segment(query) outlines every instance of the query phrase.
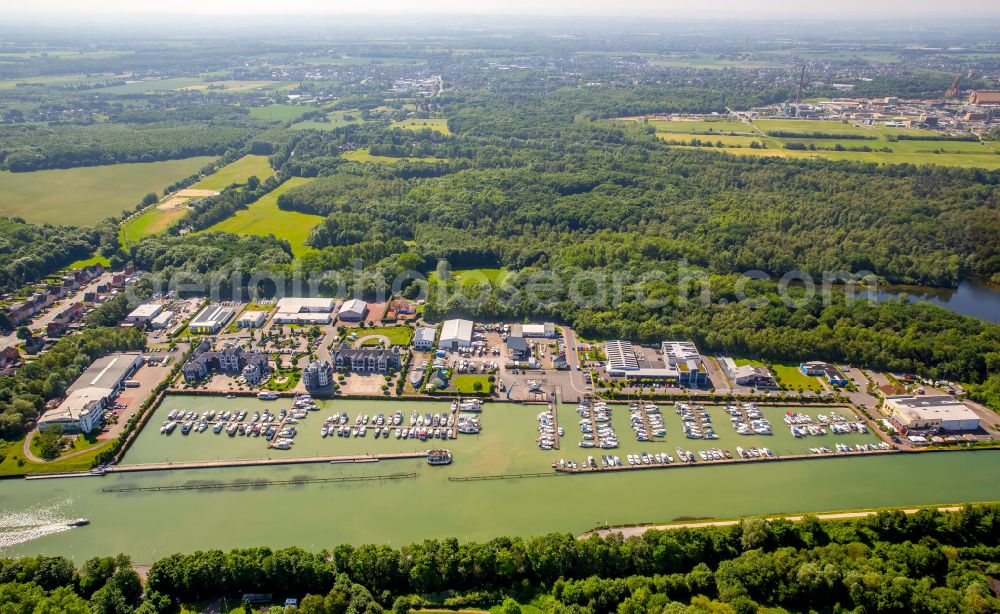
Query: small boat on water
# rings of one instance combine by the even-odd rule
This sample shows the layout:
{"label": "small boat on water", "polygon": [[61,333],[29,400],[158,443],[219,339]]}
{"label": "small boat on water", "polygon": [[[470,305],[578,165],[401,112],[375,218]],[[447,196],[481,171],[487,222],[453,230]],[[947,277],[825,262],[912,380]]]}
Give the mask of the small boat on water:
{"label": "small boat on water", "polygon": [[427,454],[427,462],[431,465],[446,465],[451,463],[453,459],[452,454],[449,450],[430,450]]}
{"label": "small boat on water", "polygon": [[265,391],[258,393],[257,398],[260,400],[274,400],[278,399],[278,395],[274,392],[270,391]]}
{"label": "small boat on water", "polygon": [[79,518],[70,521],[65,524],[69,527],[80,527],[85,526],[90,524],[89,519],[83,518]]}

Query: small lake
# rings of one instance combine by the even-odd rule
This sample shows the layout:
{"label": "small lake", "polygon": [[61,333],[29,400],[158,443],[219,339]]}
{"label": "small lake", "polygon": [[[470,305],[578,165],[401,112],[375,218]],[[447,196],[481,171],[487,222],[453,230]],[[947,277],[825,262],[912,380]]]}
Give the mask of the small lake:
{"label": "small lake", "polygon": [[904,297],[910,302],[927,302],[960,314],[978,318],[993,323],[1000,323],[1000,287],[988,285],[980,280],[965,280],[955,289],[946,289],[917,286],[902,286],[880,287],[876,294],[876,301],[881,302],[892,300],[900,300]]}

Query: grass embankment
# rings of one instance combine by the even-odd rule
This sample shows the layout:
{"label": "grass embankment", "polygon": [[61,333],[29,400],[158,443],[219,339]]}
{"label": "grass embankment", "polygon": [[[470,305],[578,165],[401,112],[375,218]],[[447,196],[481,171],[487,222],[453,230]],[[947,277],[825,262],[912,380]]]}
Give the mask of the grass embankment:
{"label": "grass embankment", "polygon": [[58,459],[49,462],[41,463],[33,462],[24,457],[23,450],[24,439],[12,442],[8,442],[0,447],[0,454],[3,458],[0,462],[0,476],[12,476],[39,473],[46,473],[80,471],[85,471],[91,468],[96,457],[105,447],[112,445],[115,439],[101,441],[88,448],[75,441],[73,448],[67,451],[66,454],[87,450],[76,456]]}

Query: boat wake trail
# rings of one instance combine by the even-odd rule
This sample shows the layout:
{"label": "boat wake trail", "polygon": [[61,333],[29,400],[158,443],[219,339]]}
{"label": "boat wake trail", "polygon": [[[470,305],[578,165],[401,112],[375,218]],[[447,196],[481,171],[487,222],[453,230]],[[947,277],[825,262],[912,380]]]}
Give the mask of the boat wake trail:
{"label": "boat wake trail", "polygon": [[46,536],[71,530],[67,523],[70,519],[65,514],[72,501],[67,499],[43,507],[24,510],[0,510],[0,550],[14,546]]}

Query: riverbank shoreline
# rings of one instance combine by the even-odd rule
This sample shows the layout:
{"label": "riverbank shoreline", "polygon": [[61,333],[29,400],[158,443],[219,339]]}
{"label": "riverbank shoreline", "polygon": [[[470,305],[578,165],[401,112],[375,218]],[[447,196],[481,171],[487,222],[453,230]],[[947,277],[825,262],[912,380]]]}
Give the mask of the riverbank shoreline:
{"label": "riverbank shoreline", "polygon": [[978,501],[974,502],[948,503],[924,505],[915,507],[909,506],[904,507],[894,506],[848,510],[834,510],[818,512],[740,516],[728,518],[698,519],[680,519],[673,522],[657,523],[646,523],[601,527],[596,527],[578,536],[577,539],[586,539],[593,535],[604,538],[617,533],[627,538],[641,535],[647,531],[660,530],[674,530],[691,528],[735,526],[749,519],[760,518],[767,521],[783,520],[798,522],[808,517],[814,517],[819,520],[847,520],[868,517],[879,513],[900,511],[905,514],[910,515],[928,509],[946,513],[958,512],[966,506],[985,505],[994,505],[1000,503],[1000,501]]}

